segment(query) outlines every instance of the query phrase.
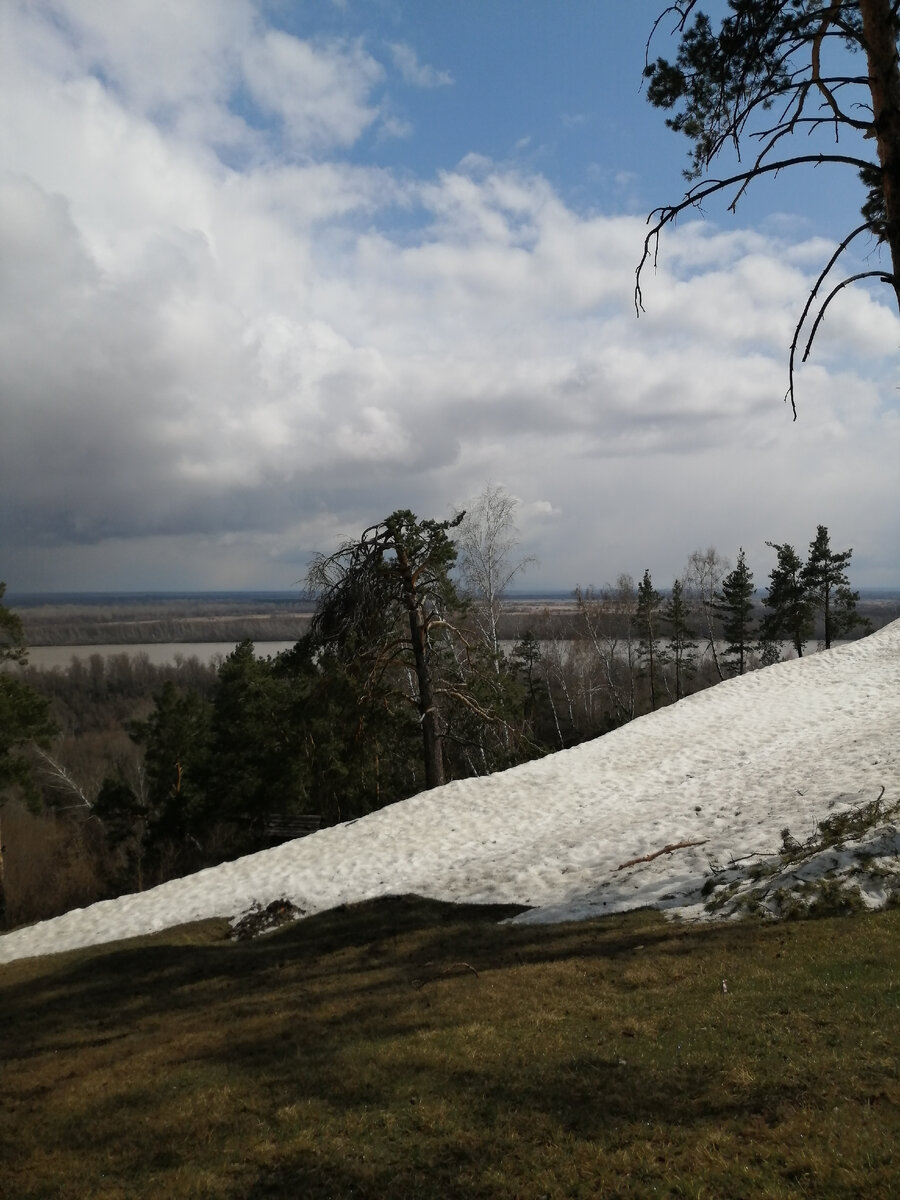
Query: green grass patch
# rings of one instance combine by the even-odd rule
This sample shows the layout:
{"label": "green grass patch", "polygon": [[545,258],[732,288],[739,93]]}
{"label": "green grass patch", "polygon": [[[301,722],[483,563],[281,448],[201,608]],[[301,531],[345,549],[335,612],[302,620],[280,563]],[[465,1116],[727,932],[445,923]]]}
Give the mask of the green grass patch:
{"label": "green grass patch", "polygon": [[895,1196],[900,1118],[896,1031],[900,1001],[900,910],[792,923],[671,924],[649,911],[554,927],[498,925],[508,912],[400,896],[322,914],[252,942],[229,941],[225,922],[211,922],[125,943],[0,967],[0,1149],[3,1196],[31,1198],[240,1197],[429,1197]]}

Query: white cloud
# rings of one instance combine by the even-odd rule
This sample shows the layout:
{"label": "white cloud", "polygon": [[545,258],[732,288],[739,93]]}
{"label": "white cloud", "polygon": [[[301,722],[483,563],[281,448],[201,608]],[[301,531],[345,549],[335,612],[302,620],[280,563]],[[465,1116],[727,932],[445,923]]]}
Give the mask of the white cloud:
{"label": "white cloud", "polygon": [[127,4],[110,5],[101,0],[45,0],[38,6],[11,0],[4,12],[8,49],[26,48],[26,54],[10,54],[11,65],[37,67],[46,82],[57,88],[92,75],[132,113],[156,120],[175,133],[187,133],[196,141],[239,143],[247,136],[242,119],[226,110],[227,97],[238,82],[240,69],[238,49],[258,36],[254,6],[246,0],[193,0],[188,6],[173,0],[132,0]]}
{"label": "white cloud", "polygon": [[395,65],[405,82],[416,87],[431,89],[452,85],[454,81],[451,73],[420,62],[414,49],[406,43],[392,43],[389,48]]}
{"label": "white cloud", "polygon": [[316,46],[276,30],[269,30],[249,46],[242,57],[244,78],[255,101],[266,111],[283,119],[287,139],[294,149],[315,151],[326,147],[352,145],[377,118],[379,108],[371,103],[371,93],[383,78],[383,68],[358,44],[328,43]]}
{"label": "white cloud", "polygon": [[[0,181],[0,373],[4,380],[0,469],[4,574],[16,588],[22,571],[44,586],[63,586],[90,567],[80,586],[128,586],[129,570],[156,586],[289,586],[302,575],[303,556],[401,506],[437,516],[496,477],[522,498],[523,552],[537,554],[545,583],[602,582],[624,570],[674,574],[695,544],[762,546],[766,537],[809,540],[818,522],[847,521],[874,582],[891,571],[898,530],[892,498],[900,437],[893,378],[900,323],[878,294],[849,288],[837,301],[797,387],[802,419],[794,426],[782,404],[791,327],[819,262],[817,250],[754,231],[727,232],[690,222],[664,235],[659,271],[645,280],[646,315],[635,321],[631,289],[645,225],[630,216],[578,213],[540,176],[501,168],[479,155],[427,180],[341,161],[333,153],[386,119],[375,98],[382,70],[359,43],[306,43],[265,27],[253,5],[224,5],[223,23],[246,31],[246,53],[215,58],[223,36],[205,6],[162,8],[144,72],[136,46],[140,7],[69,5],[12,5],[3,10],[7,43],[0,86],[10,119],[0,130],[0,157],[12,169]],[[232,101],[234,78],[248,80],[257,103],[276,112],[291,140],[291,154],[279,154]],[[179,20],[184,26],[183,60],[168,81],[151,77]],[[217,138],[227,129],[247,153],[240,166],[222,164]],[[103,63],[117,63],[115,87]]]}

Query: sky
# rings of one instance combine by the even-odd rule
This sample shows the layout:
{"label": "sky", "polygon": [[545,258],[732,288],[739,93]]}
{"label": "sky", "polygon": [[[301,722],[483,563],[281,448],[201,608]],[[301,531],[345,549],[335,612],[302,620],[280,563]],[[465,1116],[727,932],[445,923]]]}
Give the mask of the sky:
{"label": "sky", "polygon": [[[443,519],[495,484],[516,497],[521,554],[537,560],[519,583],[534,590],[598,585],[649,569],[660,588],[679,576],[691,551],[713,545],[733,563],[741,546],[760,586],[775,562],[767,540],[805,548],[825,523],[837,549],[853,548],[854,585],[900,587],[897,463],[900,459],[900,321],[886,288],[847,288],[834,303],[797,382],[798,422],[785,404],[788,346],[809,287],[838,239],[859,223],[860,184],[846,167],[784,174],[751,190],[733,215],[715,199],[662,236],[658,268],[644,276],[644,315],[636,317],[632,290],[651,208],[682,196],[688,145],[645,100],[640,79],[656,4],[616,0],[165,0],[4,0],[0,6],[0,575],[11,591],[280,590],[302,586],[309,561],[399,508]],[[878,248],[863,244],[848,270],[881,266]],[[671,55],[673,43],[662,25],[653,52]]]}
{"label": "sky", "polygon": [[[866,908],[881,908],[898,889],[900,762],[896,732],[900,702],[900,620],[862,640],[733,678],[584,744],[493,775],[456,781],[354,820],[139,893],[105,901],[0,936],[0,963],[138,936],[213,916],[239,920],[255,909],[286,899],[304,915],[386,895],[414,894],[447,901],[528,906],[515,920],[554,923],[651,906],[684,920],[728,919],[756,899],[771,916],[781,915],[777,894],[808,905],[822,876],[857,891]],[[825,820],[868,808],[873,819],[846,833],[839,848],[822,833]],[[782,860],[785,828],[797,845],[797,854]]]}

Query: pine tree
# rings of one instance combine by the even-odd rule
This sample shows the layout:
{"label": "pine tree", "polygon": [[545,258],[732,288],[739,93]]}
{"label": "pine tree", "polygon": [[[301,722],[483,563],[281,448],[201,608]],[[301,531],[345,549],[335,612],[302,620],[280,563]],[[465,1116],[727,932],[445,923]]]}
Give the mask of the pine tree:
{"label": "pine tree", "polygon": [[753,607],[752,598],[754,594],[753,576],[746,563],[745,553],[742,547],[738,555],[736,568],[724,578],[715,606],[722,617],[723,632],[726,643],[725,654],[735,657],[737,661],[737,673],[742,675],[747,665],[751,644],[753,620]]}
{"label": "pine tree", "polygon": [[7,584],[0,582],[0,805],[3,792],[9,787],[20,786],[31,801],[35,800],[37,795],[25,749],[32,743],[45,744],[56,728],[49,711],[49,702],[8,669],[9,665],[26,665],[27,651],[21,618],[2,603]]}
{"label": "pine tree", "polygon": [[778,544],[768,541],[765,543],[776,551],[777,563],[770,575],[768,592],[763,598],[763,605],[772,610],[763,619],[760,630],[763,641],[770,642],[790,639],[798,656],[802,656],[804,643],[813,633],[813,612],[804,572],[804,565],[792,546],[786,543]]}
{"label": "pine tree", "polygon": [[663,610],[663,619],[669,626],[669,637],[668,644],[671,660],[674,665],[676,700],[681,699],[684,693],[683,687],[684,681],[696,672],[696,651],[699,645],[694,639],[696,635],[689,623],[690,614],[684,596],[684,587],[681,581],[676,579],[673,583],[670,599]]}
{"label": "pine tree", "polygon": [[[11,786],[20,786],[27,798],[34,800],[36,795],[29,764],[23,752],[31,743],[44,744],[56,730],[50,715],[48,701],[19,679],[15,678],[9,668],[11,664],[24,665],[27,660],[27,652],[21,619],[2,603],[7,584],[0,582],[0,817],[2,817],[3,793]],[[2,833],[0,828],[0,928],[6,924],[6,908],[4,878],[4,851]]]}
{"label": "pine tree", "polygon": [[655,710],[657,705],[656,679],[663,657],[659,644],[659,611],[662,601],[660,593],[653,588],[649,570],[645,570],[642,580],[637,589],[637,606],[634,618],[634,624],[639,637],[638,658],[644,665],[644,670],[649,682],[649,694],[651,711]]}
{"label": "pine tree", "polygon": [[[194,689],[181,690],[170,680],[154,698],[155,706],[146,721],[133,723],[131,734],[133,739],[145,747],[146,790],[143,796],[135,799],[130,816],[138,823],[143,856],[159,873],[158,880],[206,865],[201,839],[206,833],[206,804],[212,706]],[[114,814],[104,809],[111,796],[105,795],[103,808],[105,817],[113,818]]]}
{"label": "pine tree", "polygon": [[[868,277],[889,285],[900,305],[900,65],[898,61],[898,5],[891,0],[730,0],[718,17],[710,17],[699,0],[675,0],[664,7],[650,34],[673,28],[679,38],[675,57],[646,62],[648,101],[670,113],[666,124],[687,136],[691,146],[688,179],[695,181],[680,201],[654,210],[639,269],[635,299],[641,309],[641,268],[656,262],[660,232],[686,210],[697,210],[710,197],[729,192],[732,210],[752,182],[767,175],[773,178],[797,168],[826,165],[858,172],[865,194],[861,223],[846,234],[816,279],[796,327],[790,351],[788,399],[794,402],[794,366],[802,330],[810,325],[804,360],[831,302],[847,284]],[[890,267],[878,263],[836,281],[831,274],[850,244],[861,237],[888,246]],[[738,158],[733,172],[717,163],[733,153]]]}
{"label": "pine tree", "polygon": [[823,615],[825,649],[829,649],[834,639],[839,638],[850,631],[854,626],[868,623],[857,612],[858,592],[851,591],[846,569],[852,556],[852,549],[841,552],[831,552],[828,528],[818,524],[816,538],[811,542],[806,565],[803,570],[803,578],[811,605]]}
{"label": "pine tree", "polygon": [[277,659],[257,657],[252,640],[241,641],[219,667],[212,714],[208,792],[209,820],[237,820],[237,828],[246,834],[248,817],[258,829],[267,813],[289,814],[310,811],[306,774],[302,767],[302,738],[306,730],[296,701],[303,688],[280,669]]}
{"label": "pine tree", "polygon": [[415,680],[415,703],[422,740],[425,785],[428,789],[445,783],[442,712],[438,686],[442,636],[448,628],[447,615],[461,606],[450,576],[458,554],[449,533],[460,525],[465,515],[463,511],[450,521],[419,520],[410,510],[399,510],[364,531],[358,540],[346,543],[329,556],[318,555],[309,567],[308,584],[318,601],[311,629],[313,639],[325,652],[334,653],[344,663],[355,661],[368,665],[365,694],[376,688],[389,670],[398,668]]}

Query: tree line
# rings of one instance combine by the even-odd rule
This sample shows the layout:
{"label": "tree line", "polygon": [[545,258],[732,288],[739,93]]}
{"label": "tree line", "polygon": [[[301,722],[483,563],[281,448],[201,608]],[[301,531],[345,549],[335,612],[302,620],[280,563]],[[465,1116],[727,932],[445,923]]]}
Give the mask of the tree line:
{"label": "tree line", "polygon": [[[530,560],[517,556],[516,503],[502,488],[488,487],[468,511],[446,520],[421,519],[400,509],[310,565],[308,583],[317,604],[309,632],[286,652],[261,659],[245,639],[218,666],[205,667],[189,659],[162,669],[124,655],[73,663],[69,670],[0,672],[0,706],[17,717],[2,724],[0,784],[42,811],[82,820],[102,863],[98,888],[105,894],[137,889],[270,845],[271,817],[317,816],[324,825],[351,819],[452,779],[490,773],[594,737],[719,680],[777,660],[786,641],[801,654],[817,620],[824,626],[826,646],[862,626],[847,574],[851,551],[832,552],[827,529],[820,525],[804,562],[789,545],[772,543],[778,558],[758,613],[752,574],[741,549],[734,568],[713,548],[693,553],[683,574],[663,596],[647,569],[637,583],[627,574],[603,588],[577,588],[567,626],[547,612],[531,613],[512,639],[501,638],[504,594]],[[6,657],[20,663],[25,653],[19,620],[2,606]]]}

